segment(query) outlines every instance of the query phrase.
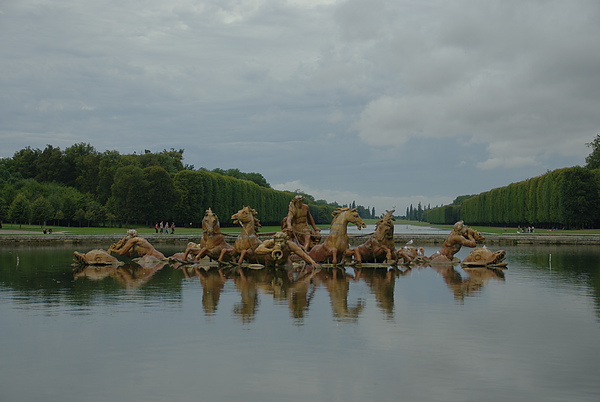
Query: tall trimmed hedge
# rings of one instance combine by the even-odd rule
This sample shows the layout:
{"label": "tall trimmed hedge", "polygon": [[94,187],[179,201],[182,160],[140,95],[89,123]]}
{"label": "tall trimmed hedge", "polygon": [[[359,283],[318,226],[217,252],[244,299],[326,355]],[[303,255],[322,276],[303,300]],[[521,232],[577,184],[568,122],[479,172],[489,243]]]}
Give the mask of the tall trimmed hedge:
{"label": "tall trimmed hedge", "polygon": [[[205,212],[209,207],[219,218],[222,226],[230,224],[230,217],[244,206],[249,205],[258,212],[257,218],[265,225],[278,225],[287,214],[289,203],[296,193],[275,190],[260,186],[252,182],[218,174],[212,172],[183,170],[174,175],[173,181],[180,198],[175,210],[175,221],[190,223],[196,226],[200,224]],[[309,204],[313,216],[318,223],[327,223],[331,221],[331,214],[334,210],[334,206],[314,206]]]}
{"label": "tall trimmed hedge", "polygon": [[[600,226],[600,172],[577,166],[575,167],[559,169],[537,177],[479,194],[462,202],[459,215],[461,219],[473,225],[533,225],[539,227],[590,228]],[[453,223],[446,220],[442,223]]]}

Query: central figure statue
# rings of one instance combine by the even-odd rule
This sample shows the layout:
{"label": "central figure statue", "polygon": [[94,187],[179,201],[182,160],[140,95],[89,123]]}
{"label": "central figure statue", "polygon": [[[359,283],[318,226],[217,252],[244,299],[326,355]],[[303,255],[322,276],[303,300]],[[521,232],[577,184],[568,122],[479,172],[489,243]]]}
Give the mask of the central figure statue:
{"label": "central figure statue", "polygon": [[[289,204],[288,214],[282,223],[282,229],[286,232],[290,239],[294,239],[305,251],[310,251],[311,237],[314,236],[320,239],[320,228],[317,227],[309,209],[308,205],[304,204],[304,196],[297,194]],[[309,226],[309,222],[312,229]]]}

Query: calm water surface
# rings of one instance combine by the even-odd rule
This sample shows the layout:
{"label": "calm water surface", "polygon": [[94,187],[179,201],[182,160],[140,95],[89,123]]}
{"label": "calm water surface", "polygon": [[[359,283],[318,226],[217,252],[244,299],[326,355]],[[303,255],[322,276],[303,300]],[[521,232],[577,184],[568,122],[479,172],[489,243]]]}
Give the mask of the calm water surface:
{"label": "calm water surface", "polygon": [[[0,331],[1,347],[0,401],[376,401],[600,401],[600,249],[596,247],[506,247],[508,270],[466,270],[456,267],[415,267],[411,270],[371,269],[325,270],[299,281],[282,271],[226,272],[176,269],[170,266],[143,269],[132,263],[117,269],[90,269],[75,272],[71,264],[73,250],[87,251],[104,245],[0,248]],[[158,246],[166,255],[183,250]],[[462,250],[457,257],[464,258],[469,250]]]}

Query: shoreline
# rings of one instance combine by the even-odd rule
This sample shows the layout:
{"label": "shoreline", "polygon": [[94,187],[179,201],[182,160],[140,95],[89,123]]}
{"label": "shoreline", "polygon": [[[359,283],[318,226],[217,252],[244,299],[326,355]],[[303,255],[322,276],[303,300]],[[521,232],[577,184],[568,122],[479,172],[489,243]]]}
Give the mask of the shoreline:
{"label": "shoreline", "polygon": [[[36,245],[96,243],[107,247],[111,244],[121,239],[124,235],[87,235],[55,233],[51,234],[29,233],[18,234],[14,233],[0,233],[0,245]],[[486,240],[481,244],[494,245],[534,245],[538,244],[549,245],[600,245],[600,235],[560,235],[524,234],[485,234]],[[394,240],[397,246],[401,246],[412,240],[415,245],[435,245],[443,243],[448,234],[394,234]],[[187,244],[187,242],[199,242],[202,235],[182,234],[167,235],[161,234],[146,234],[141,236],[154,244]],[[363,243],[369,235],[360,236],[350,236],[350,244],[354,246]],[[264,239],[269,238],[271,234],[259,234],[259,238]],[[238,234],[231,233],[232,242]]]}

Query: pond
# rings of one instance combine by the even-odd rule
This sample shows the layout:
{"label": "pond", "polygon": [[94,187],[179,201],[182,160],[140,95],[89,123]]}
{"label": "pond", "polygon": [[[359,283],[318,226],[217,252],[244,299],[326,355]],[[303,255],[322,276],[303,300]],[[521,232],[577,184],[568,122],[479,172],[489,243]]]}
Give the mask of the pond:
{"label": "pond", "polygon": [[[329,269],[298,279],[280,271],[181,270],[168,265],[151,271],[129,263],[118,269],[77,271],[70,265],[73,251],[86,251],[103,245],[65,245],[44,247],[4,246],[0,249],[0,320],[1,350],[0,401],[211,401],[528,401],[600,401],[600,250],[596,247],[557,246],[553,247],[506,247],[508,269],[501,271],[447,267]],[[168,256],[183,247],[157,247]],[[464,259],[469,250],[463,250],[457,256]],[[428,256],[436,250],[426,246]]]}

